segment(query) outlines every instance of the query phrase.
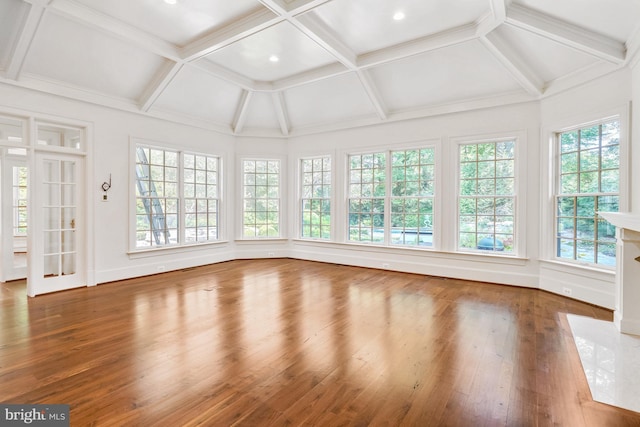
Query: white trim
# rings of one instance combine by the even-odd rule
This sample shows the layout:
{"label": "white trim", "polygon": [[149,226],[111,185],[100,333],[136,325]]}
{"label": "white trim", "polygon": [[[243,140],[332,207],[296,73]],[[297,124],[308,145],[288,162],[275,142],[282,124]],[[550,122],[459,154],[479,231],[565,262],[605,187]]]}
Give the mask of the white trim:
{"label": "white trim", "polygon": [[459,222],[460,168],[459,149],[460,145],[514,141],[514,194],[506,197],[514,197],[514,248],[512,253],[499,254],[491,251],[491,255],[503,257],[514,257],[527,258],[527,238],[526,234],[527,214],[527,162],[525,158],[527,154],[528,143],[526,130],[517,130],[519,131],[504,132],[476,135],[450,137],[450,165],[447,194],[455,194],[455,204],[454,211],[455,223],[452,228],[452,239],[453,247],[449,249],[457,253],[473,253],[484,256],[490,254],[485,254],[476,250],[464,250],[459,248]]}
{"label": "white trim", "polygon": [[616,119],[620,120],[620,163],[619,174],[620,178],[619,199],[619,211],[623,212],[628,210],[630,206],[630,189],[629,185],[630,161],[630,104],[570,116],[544,125],[541,134],[542,147],[541,151],[540,176],[541,183],[540,218],[540,260],[548,262],[556,262],[578,268],[594,269],[598,271],[607,271],[612,269],[606,266],[600,267],[594,264],[589,264],[558,259],[555,254],[555,232],[556,228],[555,213],[555,205],[556,193],[559,186],[559,176],[557,168],[559,152],[557,148],[557,134]]}
{"label": "white trim", "polygon": [[[236,155],[236,163],[237,167],[236,178],[236,182],[238,186],[236,193],[240,195],[236,201],[236,222],[235,241],[255,241],[287,239],[289,230],[284,226],[288,223],[287,218],[288,206],[287,189],[284,182],[288,182],[287,169],[287,155],[275,155],[263,154],[253,155],[244,153]],[[278,199],[279,203],[279,219],[278,224],[279,236],[258,237],[244,236],[244,172],[243,165],[244,161],[278,161],[280,169],[279,172],[279,183],[278,187],[279,195]]]}

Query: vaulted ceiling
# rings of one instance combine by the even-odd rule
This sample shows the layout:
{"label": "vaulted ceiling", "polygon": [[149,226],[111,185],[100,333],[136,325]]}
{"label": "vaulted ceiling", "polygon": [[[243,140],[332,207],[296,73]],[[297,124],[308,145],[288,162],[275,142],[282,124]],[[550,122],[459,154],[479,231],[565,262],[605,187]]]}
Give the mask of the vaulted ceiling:
{"label": "vaulted ceiling", "polygon": [[288,136],[541,99],[624,67],[640,49],[640,0],[186,0],[170,4],[163,0],[0,0],[0,82],[111,107],[241,135]]}

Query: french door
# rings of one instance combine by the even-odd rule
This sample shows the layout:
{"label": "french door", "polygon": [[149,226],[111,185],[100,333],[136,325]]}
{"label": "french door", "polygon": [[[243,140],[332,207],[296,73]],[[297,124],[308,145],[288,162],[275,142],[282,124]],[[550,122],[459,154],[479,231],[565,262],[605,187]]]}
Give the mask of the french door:
{"label": "french door", "polygon": [[36,152],[34,178],[32,184],[33,193],[31,210],[33,230],[28,271],[27,290],[29,296],[69,289],[86,285],[86,264],[84,243],[85,239],[84,202],[84,157],[58,153]]}

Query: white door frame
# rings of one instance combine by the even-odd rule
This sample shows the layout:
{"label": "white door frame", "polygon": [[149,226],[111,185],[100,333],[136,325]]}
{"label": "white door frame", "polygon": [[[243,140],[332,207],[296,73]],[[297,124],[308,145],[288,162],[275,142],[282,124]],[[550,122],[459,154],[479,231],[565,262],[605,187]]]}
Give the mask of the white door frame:
{"label": "white door frame", "polygon": [[[86,235],[87,231],[86,198],[86,190],[85,186],[86,178],[86,159],[84,155],[51,151],[35,151],[31,171],[29,183],[30,187],[29,234],[27,293],[30,296],[70,289],[87,285],[87,266]],[[67,187],[73,188],[75,192],[74,204],[75,208],[75,214],[71,226],[68,222],[61,227],[67,229],[67,232],[75,234],[75,245],[74,249],[75,263],[72,274],[62,274],[50,276],[45,276],[44,259],[45,208],[44,173],[43,163],[48,160],[56,162],[75,162],[75,174],[74,179],[75,185]]]}

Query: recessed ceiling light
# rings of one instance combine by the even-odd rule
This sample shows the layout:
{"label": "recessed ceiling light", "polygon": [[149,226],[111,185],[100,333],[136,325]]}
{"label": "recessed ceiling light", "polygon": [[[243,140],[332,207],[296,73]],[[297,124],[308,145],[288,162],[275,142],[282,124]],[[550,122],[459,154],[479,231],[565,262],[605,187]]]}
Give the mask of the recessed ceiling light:
{"label": "recessed ceiling light", "polygon": [[269,57],[269,61],[271,62],[275,62],[274,63],[279,61],[279,57],[276,55],[272,55]]}
{"label": "recessed ceiling light", "polygon": [[171,5],[175,5],[177,2],[177,0],[164,0],[165,2],[166,3]]}
{"label": "recessed ceiling light", "polygon": [[405,17],[405,16],[404,12],[400,11],[398,11],[393,15],[393,19],[397,21],[403,20]]}

